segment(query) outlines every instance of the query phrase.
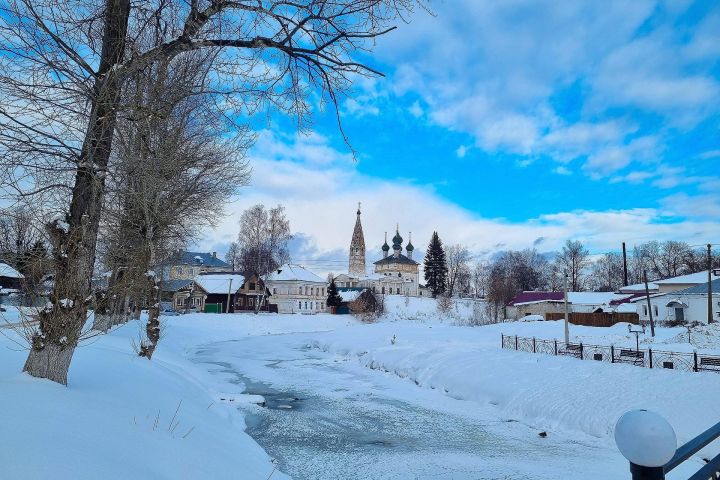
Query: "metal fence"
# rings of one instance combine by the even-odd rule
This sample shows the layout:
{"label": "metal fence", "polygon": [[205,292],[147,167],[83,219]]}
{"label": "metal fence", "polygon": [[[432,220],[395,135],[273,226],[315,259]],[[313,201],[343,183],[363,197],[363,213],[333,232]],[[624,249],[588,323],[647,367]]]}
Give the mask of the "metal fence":
{"label": "metal fence", "polygon": [[557,340],[544,340],[533,338],[513,336],[508,336],[501,334],[501,348],[541,354],[570,356],[578,359],[614,363],[623,363],[648,368],[660,368],[694,372],[705,371],[720,373],[720,356],[705,355],[694,352],[677,352],[619,346],[608,346],[577,343],[567,343]]}

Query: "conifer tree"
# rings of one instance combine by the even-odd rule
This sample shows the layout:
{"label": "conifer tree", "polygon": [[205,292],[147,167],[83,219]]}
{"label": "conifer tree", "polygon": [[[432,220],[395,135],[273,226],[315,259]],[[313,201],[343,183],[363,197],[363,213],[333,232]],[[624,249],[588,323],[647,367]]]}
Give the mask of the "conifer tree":
{"label": "conifer tree", "polygon": [[427,287],[431,290],[433,297],[445,293],[447,282],[447,266],[445,252],[441,241],[436,231],[433,233],[424,261],[424,274]]}
{"label": "conifer tree", "polygon": [[342,302],[342,298],[339,294],[334,279],[332,279],[329,286],[327,291],[328,295],[326,303],[328,307],[339,307]]}

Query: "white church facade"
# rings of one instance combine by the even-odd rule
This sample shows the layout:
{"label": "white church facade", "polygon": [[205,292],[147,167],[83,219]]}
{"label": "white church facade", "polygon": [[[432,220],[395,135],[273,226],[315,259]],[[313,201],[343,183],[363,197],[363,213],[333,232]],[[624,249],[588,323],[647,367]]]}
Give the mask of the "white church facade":
{"label": "white church facade", "polygon": [[403,254],[403,240],[397,226],[395,235],[392,239],[392,253],[390,253],[391,248],[387,242],[387,233],[384,243],[381,248],[383,257],[374,262],[374,271],[368,274],[366,264],[366,250],[361,221],[361,214],[360,207],[358,207],[356,221],[351,241],[349,255],[348,274],[341,274],[334,278],[338,288],[368,288],[379,294],[413,296],[423,296],[423,289],[420,284],[419,269],[419,263],[413,260],[414,247],[410,239],[404,248],[405,254]]}

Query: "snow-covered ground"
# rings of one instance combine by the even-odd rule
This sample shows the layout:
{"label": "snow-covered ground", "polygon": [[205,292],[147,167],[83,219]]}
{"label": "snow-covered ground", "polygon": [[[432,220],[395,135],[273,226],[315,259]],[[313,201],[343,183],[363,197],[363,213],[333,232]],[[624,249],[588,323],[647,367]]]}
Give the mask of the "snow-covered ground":
{"label": "snow-covered ground", "polygon": [[[301,478],[409,478],[471,478],[569,478],[560,473],[584,468],[586,478],[624,478],[628,466],[615,448],[611,432],[616,419],[628,409],[645,408],[659,412],[671,422],[681,443],[720,420],[720,375],[648,369],[500,349],[500,334],[562,339],[563,322],[513,322],[477,327],[457,326],[474,312],[472,302],[460,301],[447,315],[438,314],[434,300],[396,297],[386,301],[387,316],[379,322],[365,325],[348,316],[312,315],[192,314],[166,318],[165,334],[152,361],[137,358],[131,346],[141,327],[135,321],[94,339],[76,351],[66,388],[19,373],[26,355],[11,330],[0,329],[0,436],[4,445],[0,452],[2,478],[229,478],[268,479],[285,478],[269,457],[278,457],[280,469]],[[634,345],[635,337],[622,324],[609,329],[570,326],[573,340],[606,345]],[[644,343],[668,350],[688,349],[685,328],[659,328],[655,339],[643,338]],[[692,334],[696,347],[720,352],[719,329],[712,325]],[[702,462],[698,457],[668,478],[684,478]],[[267,394],[268,409],[253,404],[261,399],[246,394]]]}

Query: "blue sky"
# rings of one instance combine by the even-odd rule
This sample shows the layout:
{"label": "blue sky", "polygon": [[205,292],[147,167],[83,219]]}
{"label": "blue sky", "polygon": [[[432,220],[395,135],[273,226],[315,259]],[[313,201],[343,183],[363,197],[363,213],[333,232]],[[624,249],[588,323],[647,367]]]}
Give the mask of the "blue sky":
{"label": "blue sky", "polygon": [[422,249],[435,229],[446,243],[465,243],[479,256],[499,249],[537,246],[540,251],[552,251],[570,238],[583,240],[595,253],[618,249],[623,240],[631,244],[657,239],[677,239],[695,243],[717,243],[720,232],[720,113],[720,6],[716,2],[662,1],[489,1],[457,0],[431,3],[434,16],[420,10],[394,32],[379,40],[368,62],[388,75],[381,79],[359,79],[352,95],[341,103],[344,127],[358,156],[355,162],[340,137],[333,115],[316,110],[311,134],[297,135],[291,121],[280,119],[264,126],[251,155],[254,172],[253,182],[228,209],[228,217],[200,245],[221,250],[236,234],[239,211],[253,203],[286,204],[293,229],[299,234],[293,252],[298,261],[345,258],[352,230],[356,201],[362,201],[368,248],[380,246],[383,233],[399,223],[402,232],[413,231],[414,244]]}

